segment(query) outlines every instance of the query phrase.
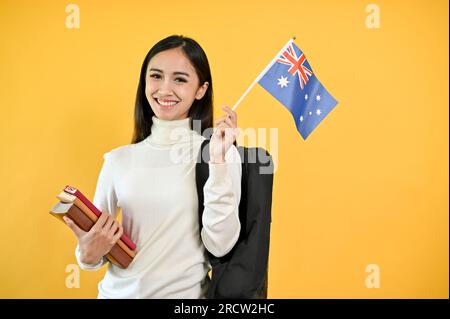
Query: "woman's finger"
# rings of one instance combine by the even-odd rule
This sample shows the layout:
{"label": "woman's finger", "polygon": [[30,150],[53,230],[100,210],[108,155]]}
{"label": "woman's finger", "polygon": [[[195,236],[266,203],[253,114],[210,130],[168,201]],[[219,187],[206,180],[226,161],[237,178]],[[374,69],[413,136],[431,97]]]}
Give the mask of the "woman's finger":
{"label": "woman's finger", "polygon": [[229,127],[234,128],[235,128],[235,126],[231,119],[227,117],[227,119],[226,117],[224,121],[227,125],[228,124]]}
{"label": "woman's finger", "polygon": [[215,122],[215,126],[217,126],[227,118],[229,118],[229,115],[225,115],[223,116],[222,116],[216,119]]}
{"label": "woman's finger", "polygon": [[228,117],[224,118],[223,123],[227,124],[228,127],[234,127],[234,123],[232,122],[230,117],[226,116]]}
{"label": "woman's finger", "polygon": [[70,228],[77,238],[79,238],[84,234],[86,233],[73,222],[72,219],[69,218],[65,216],[63,216],[63,219],[69,228]]}
{"label": "woman's finger", "polygon": [[115,220],[112,225],[110,229],[109,230],[109,234],[112,238],[116,232],[119,228],[120,225],[118,221],[116,220]]}
{"label": "woman's finger", "polygon": [[227,112],[231,119],[233,123],[237,126],[237,116],[236,112],[235,112],[231,109],[228,107],[224,105],[223,107],[222,105],[222,109],[226,112]]}
{"label": "woman's finger", "polygon": [[109,217],[103,228],[104,231],[107,232],[109,231],[115,220],[114,219],[112,216],[109,216]]}
{"label": "woman's finger", "polygon": [[115,233],[113,238],[113,242],[117,242],[123,234],[123,227],[120,225],[117,231],[117,233]]}
{"label": "woman's finger", "polygon": [[223,117],[217,120],[216,125],[217,126],[218,126],[222,123],[225,123],[227,127],[231,127],[236,128],[236,127],[230,118],[231,117],[226,116],[224,117]]}
{"label": "woman's finger", "polygon": [[94,225],[91,229],[93,231],[97,230],[101,230],[107,221],[108,219],[109,214],[105,213],[102,213],[100,217],[98,219]]}

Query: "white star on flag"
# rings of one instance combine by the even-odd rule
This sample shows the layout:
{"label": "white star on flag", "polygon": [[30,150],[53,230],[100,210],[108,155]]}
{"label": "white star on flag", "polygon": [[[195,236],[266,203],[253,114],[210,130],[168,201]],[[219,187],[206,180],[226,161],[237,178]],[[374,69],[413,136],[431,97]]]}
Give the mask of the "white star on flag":
{"label": "white star on flag", "polygon": [[276,85],[280,85],[281,88],[285,87],[283,86],[287,87],[287,85],[289,82],[287,79],[287,77],[280,76],[282,77],[276,80],[278,80],[278,84]]}
{"label": "white star on flag", "polygon": [[321,98],[320,95],[317,95],[316,98],[317,101],[320,101]]}
{"label": "white star on flag", "polygon": [[321,110],[319,109],[317,109],[316,114],[319,115],[321,114]]}
{"label": "white star on flag", "polygon": [[308,94],[305,94],[305,100],[309,99],[308,98]]}

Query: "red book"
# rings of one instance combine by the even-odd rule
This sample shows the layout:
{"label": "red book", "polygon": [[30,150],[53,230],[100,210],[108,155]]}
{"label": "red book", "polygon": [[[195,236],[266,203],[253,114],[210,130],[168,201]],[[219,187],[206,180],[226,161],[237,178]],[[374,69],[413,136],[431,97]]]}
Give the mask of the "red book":
{"label": "red book", "polygon": [[[64,191],[73,195],[80,199],[97,217],[100,217],[102,213],[99,209],[95,207],[92,202],[87,199],[78,189],[68,185],[64,188]],[[131,241],[125,234],[123,234],[120,239],[132,250],[136,250],[136,244]]]}
{"label": "red book", "polygon": [[[54,216],[63,221],[62,217],[66,215],[80,228],[87,233],[91,229],[94,223],[79,207],[77,207],[75,203],[70,203],[58,202],[49,212]],[[109,252],[106,257],[113,263],[122,268],[127,268],[134,258],[131,256],[116,243]]]}

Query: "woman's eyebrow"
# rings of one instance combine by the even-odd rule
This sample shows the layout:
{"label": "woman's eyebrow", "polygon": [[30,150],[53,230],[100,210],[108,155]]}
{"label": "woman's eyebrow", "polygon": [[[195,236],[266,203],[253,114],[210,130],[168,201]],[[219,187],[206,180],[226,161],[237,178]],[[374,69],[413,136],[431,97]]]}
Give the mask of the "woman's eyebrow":
{"label": "woman's eyebrow", "polygon": [[[178,71],[172,73],[175,75],[187,75],[185,76],[189,77],[189,74],[184,72]],[[148,71],[156,71],[162,73],[163,73],[163,71],[159,69],[153,68],[152,68]]]}

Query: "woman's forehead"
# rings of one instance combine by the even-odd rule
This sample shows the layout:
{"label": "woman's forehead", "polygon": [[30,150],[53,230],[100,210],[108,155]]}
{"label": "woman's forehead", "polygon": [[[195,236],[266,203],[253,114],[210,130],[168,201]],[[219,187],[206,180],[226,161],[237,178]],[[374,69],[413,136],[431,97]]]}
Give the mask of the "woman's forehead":
{"label": "woman's forehead", "polygon": [[182,53],[180,49],[176,48],[174,49],[166,50],[159,53],[154,56],[150,61],[147,69],[157,69],[162,71],[162,72],[171,74],[175,72],[184,72],[190,74],[195,72],[195,70],[191,64],[188,58]]}

